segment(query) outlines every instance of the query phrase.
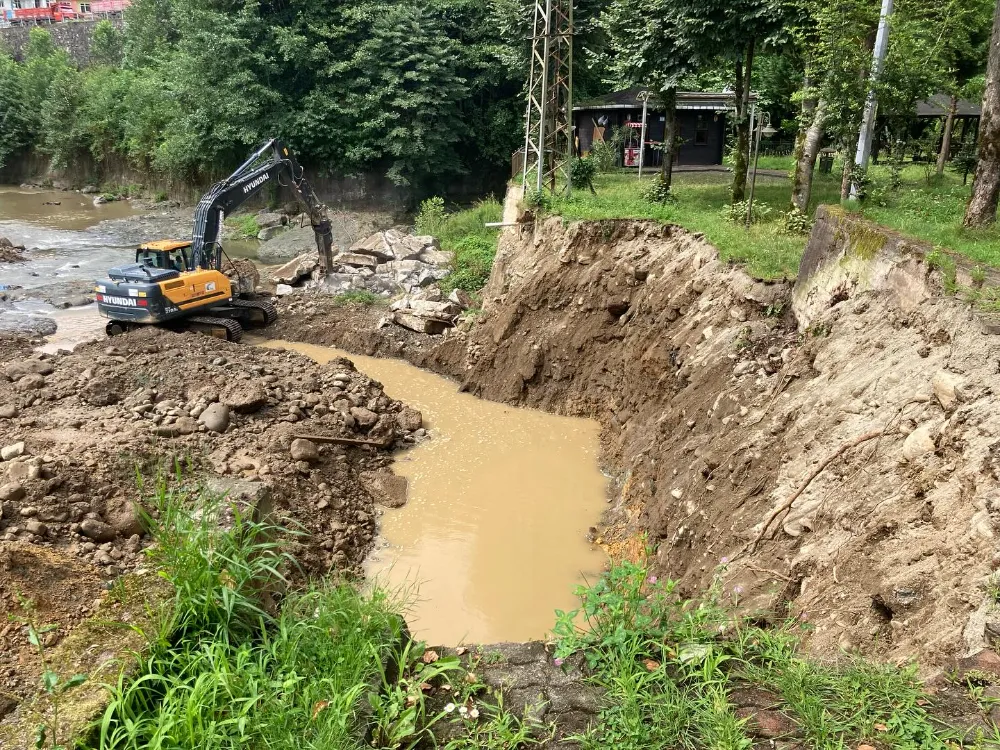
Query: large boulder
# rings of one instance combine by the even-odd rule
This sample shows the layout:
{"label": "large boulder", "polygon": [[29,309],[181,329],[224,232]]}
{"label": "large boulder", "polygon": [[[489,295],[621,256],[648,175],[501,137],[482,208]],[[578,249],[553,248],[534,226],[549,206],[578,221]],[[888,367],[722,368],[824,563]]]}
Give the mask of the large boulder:
{"label": "large boulder", "polygon": [[312,275],[319,265],[318,254],[314,247],[312,251],[303,254],[295,258],[271,273],[272,277],[277,284],[285,284],[293,286]]}
{"label": "large boulder", "polygon": [[274,264],[287,261],[317,250],[315,233],[311,226],[302,227],[294,227],[261,244],[258,250],[258,261],[267,264]]}
{"label": "large boulder", "polygon": [[275,226],[271,226],[263,228],[257,233],[257,239],[262,242],[267,242],[281,235],[286,231],[286,227],[279,225]]}

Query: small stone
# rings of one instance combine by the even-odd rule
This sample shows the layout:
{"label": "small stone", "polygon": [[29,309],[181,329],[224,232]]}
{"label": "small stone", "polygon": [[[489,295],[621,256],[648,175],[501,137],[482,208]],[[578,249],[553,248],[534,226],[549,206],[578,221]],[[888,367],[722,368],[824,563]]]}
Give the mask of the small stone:
{"label": "small stone", "polygon": [[946,371],[939,371],[932,377],[932,385],[934,393],[942,407],[946,410],[949,410],[958,402],[966,400],[966,395],[962,380],[954,374]]}
{"label": "small stone", "polygon": [[902,449],[902,453],[905,460],[912,461],[922,456],[932,453],[937,449],[933,435],[937,428],[937,423],[927,423],[912,431],[904,442]]}
{"label": "small stone", "polygon": [[221,433],[225,432],[229,425],[230,421],[230,411],[229,407],[222,403],[212,403],[198,416],[198,421],[208,429],[214,432]]}
{"label": "small stone", "polygon": [[18,410],[13,404],[0,404],[0,418],[5,419],[14,419],[18,414]]}
{"label": "small stone", "polygon": [[25,443],[22,441],[3,447],[0,451],[0,459],[7,461],[22,456],[25,451]]}
{"label": "small stone", "polygon": [[306,439],[300,438],[293,440],[290,447],[291,458],[296,461],[304,461],[310,463],[317,461],[319,458],[319,452],[317,446],[312,442]]}
{"label": "small stone", "polygon": [[0,486],[0,502],[15,502],[24,498],[26,493],[20,483],[16,482],[12,482]]}
{"label": "small stone", "polygon": [[25,518],[30,518],[36,516],[38,512],[38,508],[31,506],[27,506],[20,509],[20,515]]}
{"label": "small stone", "polygon": [[83,535],[97,542],[109,542],[114,540],[116,536],[116,532],[112,526],[96,519],[88,518],[81,521],[80,530]]}
{"label": "small stone", "polygon": [[683,492],[681,489],[675,488],[670,493],[673,498],[678,500],[682,498]]}
{"label": "small stone", "polygon": [[378,420],[378,415],[366,408],[362,407],[352,407],[349,411],[361,428],[371,428]]}
{"label": "small stone", "polygon": [[48,527],[40,521],[35,520],[31,520],[26,523],[25,527],[28,532],[34,535],[42,537],[46,536],[48,531]]}

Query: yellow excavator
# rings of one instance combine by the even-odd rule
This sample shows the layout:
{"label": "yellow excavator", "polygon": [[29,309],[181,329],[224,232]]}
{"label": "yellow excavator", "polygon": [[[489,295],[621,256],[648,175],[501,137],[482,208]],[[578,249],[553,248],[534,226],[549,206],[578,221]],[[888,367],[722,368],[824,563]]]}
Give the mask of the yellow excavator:
{"label": "yellow excavator", "polygon": [[161,240],[142,244],[136,252],[135,263],[110,269],[107,279],[97,281],[95,291],[99,314],[110,319],[105,330],[110,337],[141,326],[156,325],[178,330],[195,330],[232,341],[240,341],[245,327],[264,327],[276,321],[277,311],[269,299],[256,297],[253,280],[239,270],[239,264],[228,264],[234,279],[223,273],[223,250],[219,240],[225,216],[244,203],[273,181],[292,187],[307,208],[319,252],[320,272],[326,276],[331,264],[333,248],[332,231],[326,208],[318,199],[288,148],[273,138],[256,151],[229,177],[215,184],[201,199],[196,209],[193,235],[190,241]]}

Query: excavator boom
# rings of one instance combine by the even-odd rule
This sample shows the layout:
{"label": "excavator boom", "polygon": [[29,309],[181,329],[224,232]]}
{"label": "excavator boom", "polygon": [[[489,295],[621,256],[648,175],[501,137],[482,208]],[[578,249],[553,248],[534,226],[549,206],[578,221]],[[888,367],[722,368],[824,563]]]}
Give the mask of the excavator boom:
{"label": "excavator boom", "polygon": [[326,276],[332,263],[333,246],[332,229],[326,208],[318,199],[289,149],[275,138],[263,145],[227,178],[215,184],[201,199],[196,209],[192,245],[195,268],[219,268],[221,264],[221,248],[219,241],[225,217],[273,181],[290,186],[307,207],[311,224],[315,232],[321,273]]}

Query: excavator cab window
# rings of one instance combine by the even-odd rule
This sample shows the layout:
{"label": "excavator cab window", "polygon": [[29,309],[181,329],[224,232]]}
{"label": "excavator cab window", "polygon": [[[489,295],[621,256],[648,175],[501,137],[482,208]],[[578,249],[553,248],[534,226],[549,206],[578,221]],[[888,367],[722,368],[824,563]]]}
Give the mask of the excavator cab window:
{"label": "excavator cab window", "polygon": [[190,246],[169,250],[161,250],[139,249],[136,254],[136,262],[154,268],[184,272],[191,269]]}

